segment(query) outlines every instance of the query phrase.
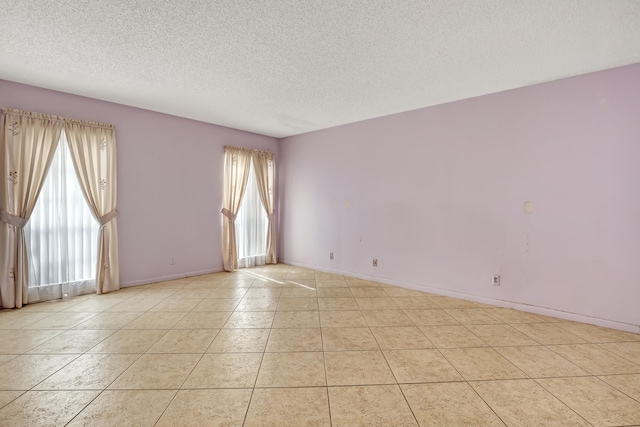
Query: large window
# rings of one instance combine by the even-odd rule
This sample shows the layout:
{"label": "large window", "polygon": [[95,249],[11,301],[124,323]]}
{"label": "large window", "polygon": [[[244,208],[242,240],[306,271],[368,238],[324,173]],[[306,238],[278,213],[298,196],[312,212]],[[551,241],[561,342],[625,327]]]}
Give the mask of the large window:
{"label": "large window", "polygon": [[242,268],[265,264],[267,248],[268,217],[260,197],[253,159],[250,163],[250,168],[245,192],[239,208],[235,222],[236,232],[236,240],[238,256],[238,267]]}
{"label": "large window", "polygon": [[25,229],[30,251],[29,282],[29,302],[40,301],[61,298],[62,284],[69,287],[71,294],[79,294],[95,292],[95,261],[97,257],[97,236],[99,228],[87,205],[81,190],[72,161],[64,131],[63,130],[54,158],[31,217]]}

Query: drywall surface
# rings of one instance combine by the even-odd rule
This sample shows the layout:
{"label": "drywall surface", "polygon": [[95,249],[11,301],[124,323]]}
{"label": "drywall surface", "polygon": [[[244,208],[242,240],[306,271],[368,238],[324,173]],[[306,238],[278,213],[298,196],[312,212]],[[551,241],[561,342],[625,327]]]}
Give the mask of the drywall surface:
{"label": "drywall surface", "polygon": [[278,139],[149,111],[0,80],[0,106],[115,124],[117,145],[119,253],[121,284],[125,286],[222,270],[221,243],[221,217],[224,144],[278,151]]}
{"label": "drywall surface", "polygon": [[[627,329],[640,331],[640,121],[640,64],[638,64],[380,118],[282,139],[280,145],[281,259],[287,262],[486,301],[531,308],[562,315],[599,320]],[[501,286],[492,286],[491,275],[500,274]],[[372,267],[372,258],[378,258],[378,267]]]}

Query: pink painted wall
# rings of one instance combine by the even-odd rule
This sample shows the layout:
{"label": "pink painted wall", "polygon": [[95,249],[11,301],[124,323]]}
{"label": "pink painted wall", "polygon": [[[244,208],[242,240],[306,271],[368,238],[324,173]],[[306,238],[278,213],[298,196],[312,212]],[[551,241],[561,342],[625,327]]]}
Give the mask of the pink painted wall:
{"label": "pink painted wall", "polygon": [[[123,284],[136,284],[218,270],[222,269],[221,246],[221,215],[224,144],[278,151],[278,139],[149,111],[0,80],[0,107],[8,107],[110,123],[116,126],[118,165],[118,209],[120,277]],[[169,264],[174,257],[174,265]]]}
{"label": "pink painted wall", "polygon": [[[454,293],[479,300],[517,303],[612,322],[639,332],[640,315],[640,64],[624,67],[337,127],[283,139],[280,145],[281,258],[287,262],[378,279],[390,283]],[[492,274],[502,275],[502,286],[495,287],[489,282]],[[534,213],[524,214],[524,201],[533,201]],[[379,267],[371,267],[373,257],[378,259]],[[332,250],[336,259],[328,259]]]}

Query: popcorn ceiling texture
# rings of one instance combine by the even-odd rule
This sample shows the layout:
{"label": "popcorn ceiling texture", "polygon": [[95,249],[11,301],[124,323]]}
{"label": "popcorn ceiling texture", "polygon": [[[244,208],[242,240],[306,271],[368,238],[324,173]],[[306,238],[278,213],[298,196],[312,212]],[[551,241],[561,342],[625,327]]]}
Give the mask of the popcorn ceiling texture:
{"label": "popcorn ceiling texture", "polygon": [[526,1],[502,0],[473,1],[431,0],[258,0],[254,1],[82,0],[0,0],[0,78],[157,111],[276,137],[283,137],[376,117],[619,66],[640,62],[640,0]]}

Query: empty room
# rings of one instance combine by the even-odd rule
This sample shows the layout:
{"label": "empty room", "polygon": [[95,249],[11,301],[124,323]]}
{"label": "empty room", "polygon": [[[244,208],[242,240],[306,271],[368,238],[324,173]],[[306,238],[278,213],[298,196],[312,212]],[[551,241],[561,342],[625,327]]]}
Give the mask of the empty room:
{"label": "empty room", "polygon": [[0,361],[0,426],[640,426],[640,10],[640,0],[537,1],[533,2],[416,0],[124,1],[0,0]]}

